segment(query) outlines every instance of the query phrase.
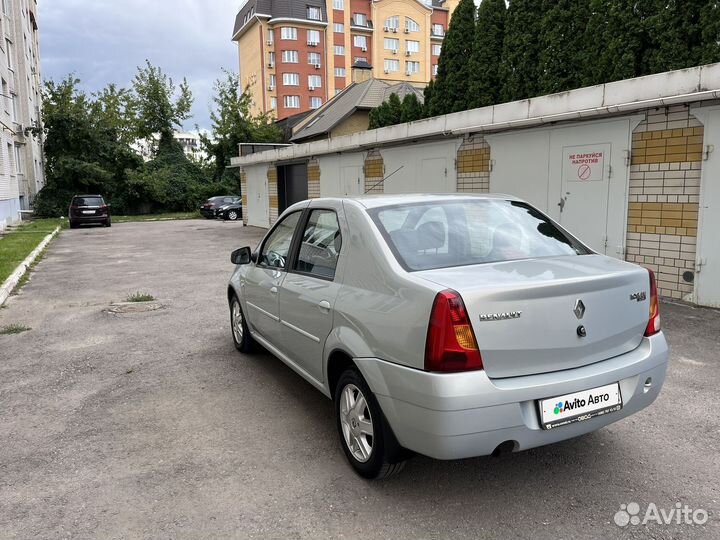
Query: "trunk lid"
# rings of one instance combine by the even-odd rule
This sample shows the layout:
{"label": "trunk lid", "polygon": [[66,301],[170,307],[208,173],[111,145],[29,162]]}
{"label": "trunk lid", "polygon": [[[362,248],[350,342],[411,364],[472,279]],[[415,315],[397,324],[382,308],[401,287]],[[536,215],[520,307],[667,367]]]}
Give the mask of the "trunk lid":
{"label": "trunk lid", "polygon": [[[477,339],[486,372],[490,378],[513,377],[576,368],[629,352],[639,346],[648,322],[650,295],[648,271],[637,266],[600,255],[584,255],[512,261],[421,271],[414,274],[439,285],[457,291],[463,298]],[[637,293],[644,293],[645,300],[630,299]],[[587,335],[582,337],[577,329],[582,325]]]}

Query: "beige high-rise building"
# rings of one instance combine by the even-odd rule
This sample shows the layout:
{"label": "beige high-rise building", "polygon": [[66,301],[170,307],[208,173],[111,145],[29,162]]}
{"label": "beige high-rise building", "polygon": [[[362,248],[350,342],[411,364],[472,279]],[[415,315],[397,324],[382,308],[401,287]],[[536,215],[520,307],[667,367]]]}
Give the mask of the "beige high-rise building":
{"label": "beige high-rise building", "polygon": [[0,228],[19,220],[20,210],[29,209],[36,194],[44,186],[44,162],[42,144],[42,134],[36,130],[41,127],[41,84],[37,0],[1,0],[0,11],[0,109]]}
{"label": "beige high-rise building", "polygon": [[406,82],[422,88],[435,77],[442,44],[452,14],[460,0],[245,0],[237,15],[232,39],[238,43],[241,84],[250,88],[254,98],[254,112],[272,113],[276,118],[281,119],[317,108],[352,83],[353,66],[370,67],[374,78],[396,82]]}

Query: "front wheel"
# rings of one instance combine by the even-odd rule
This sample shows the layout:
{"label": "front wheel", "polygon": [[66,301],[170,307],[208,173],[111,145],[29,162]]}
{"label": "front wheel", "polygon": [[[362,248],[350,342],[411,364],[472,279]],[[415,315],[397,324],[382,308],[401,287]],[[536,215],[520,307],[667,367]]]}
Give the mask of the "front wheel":
{"label": "front wheel", "polygon": [[389,429],[375,397],[359,372],[355,369],[349,369],[342,374],[335,390],[335,402],[337,425],[343,450],[350,464],[359,475],[368,479],[378,479],[390,476],[401,471],[405,461],[390,458],[390,447],[393,446]]}
{"label": "front wheel", "polygon": [[231,325],[233,339],[236,349],[244,353],[249,353],[253,351],[256,343],[254,339],[250,334],[240,303],[237,296],[233,296],[230,303]]}
{"label": "front wheel", "polygon": [[226,219],[232,221],[236,221],[239,217],[238,211],[232,210],[226,213]]}
{"label": "front wheel", "polygon": [[110,218],[109,218],[104,222],[104,226],[107,227],[111,227],[112,223]]}

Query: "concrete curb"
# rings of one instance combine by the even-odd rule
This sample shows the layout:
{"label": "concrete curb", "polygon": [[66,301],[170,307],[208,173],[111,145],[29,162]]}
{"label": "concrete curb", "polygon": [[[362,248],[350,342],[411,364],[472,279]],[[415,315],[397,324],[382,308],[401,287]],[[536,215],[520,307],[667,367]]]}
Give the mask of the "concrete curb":
{"label": "concrete curb", "polygon": [[46,236],[42,241],[15,270],[0,287],[0,306],[2,306],[25,274],[30,266],[40,254],[60,231],[60,227],[57,227],[54,231]]}

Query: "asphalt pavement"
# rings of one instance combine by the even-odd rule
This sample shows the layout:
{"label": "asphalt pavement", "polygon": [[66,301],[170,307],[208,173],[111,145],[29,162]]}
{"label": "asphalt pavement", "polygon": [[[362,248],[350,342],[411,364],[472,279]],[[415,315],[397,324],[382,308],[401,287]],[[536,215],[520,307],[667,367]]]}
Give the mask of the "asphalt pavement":
{"label": "asphalt pavement", "polygon": [[[357,477],[347,465],[337,438],[331,402],[269,354],[241,355],[232,345],[225,295],[232,249],[256,243],[264,231],[233,223],[193,220],[187,221],[118,224],[111,227],[62,231],[24,288],[0,312],[0,327],[16,323],[32,328],[21,334],[0,336],[0,538],[178,538],[525,538],[529,539],[598,538],[720,538],[720,311],[663,303],[663,323],[671,348],[671,363],[663,393],[651,408],[593,434],[552,446],[503,456],[444,462],[416,456],[399,476],[373,483]],[[651,504],[666,514],[678,507],[708,512],[705,525],[655,523],[616,525],[644,515]],[[152,294],[162,309],[137,313],[108,313],[109,306],[136,292]]]}

